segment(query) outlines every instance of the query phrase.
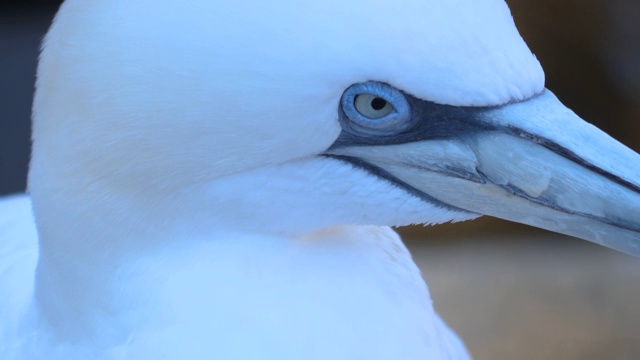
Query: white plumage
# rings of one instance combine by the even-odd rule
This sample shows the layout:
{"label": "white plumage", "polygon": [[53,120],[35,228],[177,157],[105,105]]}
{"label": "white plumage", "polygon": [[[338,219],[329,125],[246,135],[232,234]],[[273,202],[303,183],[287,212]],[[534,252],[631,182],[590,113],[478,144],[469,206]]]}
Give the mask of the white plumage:
{"label": "white plumage", "polygon": [[[28,187],[31,195],[7,199],[0,203],[0,289],[5,296],[0,303],[0,359],[212,359],[468,359],[464,346],[434,312],[426,285],[399,237],[386,226],[468,220],[486,213],[576,235],[634,254],[638,251],[638,155],[581,121],[544,88],[543,71],[518,34],[505,4],[497,0],[410,1],[398,5],[383,1],[261,2],[66,0],[47,36],[40,63],[34,104],[33,151]],[[350,113],[340,98],[353,85],[372,91],[386,91],[411,100],[411,109],[438,109],[411,113],[426,125],[374,136],[381,127],[361,133],[349,127]],[[447,131],[426,126],[439,119]],[[608,163],[606,153],[613,154],[622,166]],[[28,209],[32,200],[38,236]],[[621,199],[627,202],[623,212],[613,208]],[[597,144],[600,150],[585,149],[584,143]]]}

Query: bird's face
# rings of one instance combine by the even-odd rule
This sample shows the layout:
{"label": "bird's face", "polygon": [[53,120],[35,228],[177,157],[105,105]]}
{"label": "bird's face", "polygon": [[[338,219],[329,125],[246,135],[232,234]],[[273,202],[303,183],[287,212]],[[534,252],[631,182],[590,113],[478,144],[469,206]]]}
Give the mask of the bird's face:
{"label": "bird's face", "polygon": [[638,181],[639,156],[578,117],[562,105],[549,90],[521,102],[492,107],[459,107],[437,104],[417,98],[383,83],[369,82],[350,87],[342,96],[340,117],[343,131],[326,155],[343,160],[383,178],[440,207],[491,215],[579,237],[635,255],[640,255],[640,187]]}
{"label": "bird's face", "polygon": [[[516,31],[506,5],[500,0],[409,1],[398,4],[386,1],[265,2],[162,1],[67,0],[46,40],[39,70],[38,89],[34,107],[34,151],[30,186],[36,203],[41,179],[56,183],[80,182],[88,188],[116,189],[118,193],[150,193],[163,198],[200,184],[223,183],[225,178],[280,167],[291,169],[308,161],[328,162],[362,175],[378,189],[403,192],[400,202],[441,209],[448,214],[434,221],[430,214],[414,216],[408,221],[437,222],[488,214],[605,242],[603,234],[616,234],[609,245],[636,254],[639,211],[638,156],[578,119],[545,90],[542,70]],[[375,199],[333,217],[325,225],[366,222],[356,214],[388,205]],[[303,178],[311,186],[298,193],[313,196],[321,185],[326,189],[340,180],[317,180],[312,176]],[[357,192],[337,190],[352,202],[358,203]],[[383,217],[374,223],[396,225],[398,220]],[[585,230],[592,222],[608,230]],[[329,196],[316,201],[329,207]],[[610,164],[608,153],[621,165]]]}

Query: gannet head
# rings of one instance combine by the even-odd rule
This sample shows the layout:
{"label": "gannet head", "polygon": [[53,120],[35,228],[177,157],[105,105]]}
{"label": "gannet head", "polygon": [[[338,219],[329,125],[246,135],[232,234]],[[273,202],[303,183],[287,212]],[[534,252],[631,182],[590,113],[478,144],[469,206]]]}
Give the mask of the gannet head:
{"label": "gannet head", "polygon": [[[640,234],[640,157],[571,113],[544,87],[544,76],[539,64],[518,35],[506,5],[498,0],[409,1],[399,5],[385,1],[259,2],[67,0],[44,43],[34,107],[34,144],[30,186],[40,230],[45,235],[77,222],[81,212],[127,220],[126,211],[115,205],[114,198],[144,210],[130,226],[190,221],[197,224],[184,231],[199,231],[210,226],[298,235],[339,224],[395,225],[463,220],[486,214],[582,237],[630,253],[639,254]],[[67,211],[69,202],[82,205],[75,216]]]}

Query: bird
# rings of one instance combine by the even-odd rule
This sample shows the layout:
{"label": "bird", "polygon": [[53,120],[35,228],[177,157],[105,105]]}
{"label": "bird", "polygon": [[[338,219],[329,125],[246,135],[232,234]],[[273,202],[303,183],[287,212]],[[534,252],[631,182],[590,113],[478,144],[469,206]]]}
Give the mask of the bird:
{"label": "bird", "polygon": [[424,280],[393,226],[466,221],[485,214],[578,237],[639,257],[640,251],[640,156],[571,112],[545,86],[543,69],[518,33],[506,4],[500,0],[323,1],[223,2],[200,0],[65,0],[45,38],[39,63],[33,109],[33,145],[27,194],[1,199],[0,213],[0,359],[470,359],[463,342],[436,313]]}

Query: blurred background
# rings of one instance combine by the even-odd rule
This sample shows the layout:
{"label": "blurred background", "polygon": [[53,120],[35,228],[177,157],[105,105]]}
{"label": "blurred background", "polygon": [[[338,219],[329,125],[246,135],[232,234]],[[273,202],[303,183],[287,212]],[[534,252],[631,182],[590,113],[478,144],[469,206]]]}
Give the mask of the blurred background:
{"label": "blurred background", "polygon": [[[469,223],[424,228],[414,227],[398,229],[406,240],[431,289],[436,308],[465,341],[475,359],[640,359],[640,260],[589,243],[494,219],[483,218]],[[547,76],[547,86],[568,106],[584,119],[596,125],[636,151],[640,151],[640,0],[508,0],[516,23],[522,35],[543,65]],[[40,0],[4,1],[0,6],[0,195],[24,191],[29,153],[30,110],[39,44],[60,2]]]}

